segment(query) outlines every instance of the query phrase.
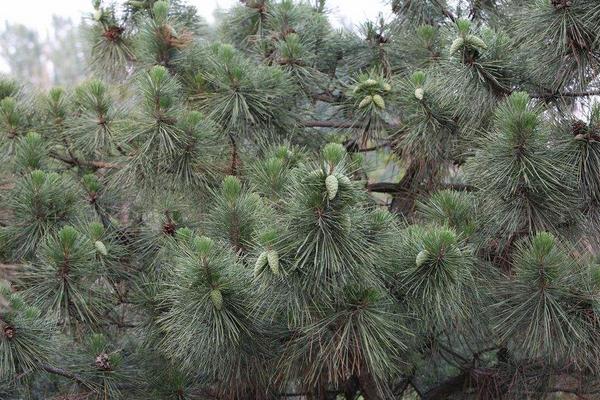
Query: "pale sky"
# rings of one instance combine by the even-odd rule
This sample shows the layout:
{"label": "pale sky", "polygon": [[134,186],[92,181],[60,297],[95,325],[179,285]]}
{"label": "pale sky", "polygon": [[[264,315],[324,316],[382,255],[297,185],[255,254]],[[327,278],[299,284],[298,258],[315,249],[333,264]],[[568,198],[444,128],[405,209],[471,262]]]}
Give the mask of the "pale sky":
{"label": "pale sky", "polygon": [[[38,30],[42,36],[46,35],[51,24],[51,19],[53,14],[72,18],[75,22],[92,12],[92,0],[15,0],[4,6],[0,15],[0,29],[4,27],[5,23],[19,23]],[[344,26],[351,28],[367,20],[374,20],[381,11],[389,19],[390,11],[389,0],[327,0],[326,8],[329,12],[331,23],[337,27]],[[187,0],[189,4],[195,5],[202,16],[210,23],[214,21],[213,12],[218,8],[227,9],[238,2],[238,0]],[[8,65],[0,58],[0,73],[8,71]],[[9,0],[0,0],[0,4],[9,2]],[[118,0],[117,3],[122,4],[123,0]]]}
{"label": "pale sky", "polygon": [[[92,10],[92,0],[17,0],[10,1],[10,5],[4,5],[0,18],[0,22],[3,26],[5,20],[14,23],[21,23],[30,27],[35,27],[43,32],[50,23],[52,14],[71,17],[76,20],[86,13]],[[386,0],[327,0],[327,9],[331,11],[332,21],[335,25],[342,25],[344,20],[353,25],[357,24],[367,19],[374,19],[382,11],[387,15],[390,9]],[[212,14],[217,7],[226,9],[239,1],[237,0],[188,0],[189,4],[195,5],[199,11],[210,23],[213,19]],[[9,2],[8,0],[0,0],[0,3]]]}

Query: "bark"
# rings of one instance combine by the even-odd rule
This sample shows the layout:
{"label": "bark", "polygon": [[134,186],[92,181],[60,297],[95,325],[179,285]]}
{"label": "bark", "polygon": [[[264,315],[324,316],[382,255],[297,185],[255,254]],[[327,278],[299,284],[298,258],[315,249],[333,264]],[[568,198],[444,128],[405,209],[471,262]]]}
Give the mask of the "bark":
{"label": "bark", "polygon": [[39,366],[43,370],[49,373],[57,375],[73,380],[82,385],[87,386],[85,382],[80,376],[76,374],[61,368],[51,366],[47,364],[43,364]]}
{"label": "bark", "polygon": [[95,160],[90,161],[86,160],[81,160],[77,158],[68,157],[55,153],[50,153],[50,157],[61,161],[72,166],[84,166],[89,167],[95,169],[115,169],[121,167],[117,164],[112,163],[103,161]]}
{"label": "bark", "polygon": [[365,372],[358,377],[361,394],[364,400],[383,400],[374,378],[371,373]]}
{"label": "bark", "polygon": [[390,206],[390,211],[406,216],[413,215],[416,194],[414,189],[419,173],[419,167],[417,162],[411,162],[400,182],[398,183],[397,188],[393,194],[392,202]]}
{"label": "bark", "polygon": [[467,380],[468,376],[467,372],[464,372],[459,375],[451,378],[443,382],[424,393],[422,400],[443,400],[447,399],[452,394],[458,392],[462,392],[468,379]]}

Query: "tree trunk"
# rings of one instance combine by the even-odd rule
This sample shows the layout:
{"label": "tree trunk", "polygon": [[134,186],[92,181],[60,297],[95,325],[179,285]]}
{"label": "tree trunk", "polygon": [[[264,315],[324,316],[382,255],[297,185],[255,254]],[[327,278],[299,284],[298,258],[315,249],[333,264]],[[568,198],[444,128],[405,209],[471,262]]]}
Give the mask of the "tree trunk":
{"label": "tree trunk", "polygon": [[361,393],[364,400],[381,400],[383,399],[377,387],[377,385],[372,375],[372,374],[365,372],[360,375],[358,379]]}
{"label": "tree trunk", "polygon": [[357,393],[360,389],[359,382],[356,376],[353,375],[347,380],[343,386],[343,393],[346,400],[353,400],[357,397]]}
{"label": "tree trunk", "polygon": [[468,374],[467,372],[464,372],[459,375],[451,378],[443,382],[429,390],[423,395],[422,400],[442,400],[446,399],[453,393],[459,392],[463,391],[464,387],[467,382]]}
{"label": "tree trunk", "polygon": [[416,195],[413,189],[416,180],[419,173],[419,165],[415,162],[411,162],[407,168],[402,178],[398,184],[396,192],[394,193],[390,207],[390,211],[400,214],[408,218],[414,212],[415,197]]}

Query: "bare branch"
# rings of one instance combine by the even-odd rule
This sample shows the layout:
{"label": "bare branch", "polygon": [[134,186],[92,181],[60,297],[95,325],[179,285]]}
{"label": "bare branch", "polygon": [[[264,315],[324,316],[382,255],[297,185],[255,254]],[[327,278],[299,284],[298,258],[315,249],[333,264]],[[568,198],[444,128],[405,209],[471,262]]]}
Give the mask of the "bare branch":
{"label": "bare branch", "polygon": [[72,166],[85,166],[90,167],[96,169],[116,169],[121,167],[117,164],[104,161],[99,161],[94,160],[90,161],[86,160],[82,160],[75,158],[64,156],[54,152],[52,152],[48,155],[53,158],[68,164]]}
{"label": "bare branch", "polygon": [[57,375],[76,381],[76,382],[85,386],[89,386],[80,376],[76,374],[61,368],[56,367],[46,364],[41,364],[40,367],[43,370],[49,373]]}
{"label": "bare branch", "polygon": [[322,121],[316,120],[301,121],[301,125],[304,127],[328,128],[361,128],[356,124],[349,121],[333,120]]}
{"label": "bare branch", "polygon": [[530,97],[535,98],[544,99],[548,99],[566,97],[581,97],[600,96],[600,90],[590,90],[588,91],[579,91],[567,92],[545,93],[530,93]]}
{"label": "bare branch", "polygon": [[455,23],[456,21],[456,17],[438,0],[434,0],[436,4],[440,7],[444,15],[450,19],[451,21]]}

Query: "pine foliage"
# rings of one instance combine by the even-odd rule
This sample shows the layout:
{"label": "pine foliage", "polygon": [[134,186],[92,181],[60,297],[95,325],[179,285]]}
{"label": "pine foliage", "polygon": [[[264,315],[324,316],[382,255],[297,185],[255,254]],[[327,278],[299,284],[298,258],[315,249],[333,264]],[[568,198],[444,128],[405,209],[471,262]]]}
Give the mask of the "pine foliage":
{"label": "pine foliage", "polygon": [[600,212],[600,106],[598,102],[600,9],[596,0],[477,1],[393,0],[384,15],[351,29],[334,27],[326,1],[246,0],[216,14],[217,23],[209,27],[184,0],[91,1],[86,27],[89,43],[90,77],[77,86],[41,89],[1,76],[0,86],[0,399],[192,400],[307,399],[543,399],[565,394],[591,399],[599,388]]}

